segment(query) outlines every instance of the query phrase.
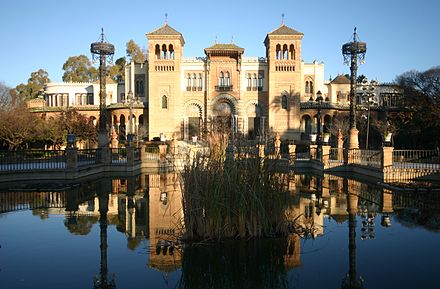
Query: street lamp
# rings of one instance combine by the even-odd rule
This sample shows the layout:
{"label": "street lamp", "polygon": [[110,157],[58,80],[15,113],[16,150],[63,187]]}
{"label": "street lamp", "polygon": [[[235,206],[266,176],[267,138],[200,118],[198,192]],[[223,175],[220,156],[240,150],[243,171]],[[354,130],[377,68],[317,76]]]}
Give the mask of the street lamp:
{"label": "street lamp", "polygon": [[356,104],[356,91],[358,60],[362,65],[364,62],[366,51],[366,43],[358,41],[357,33],[354,27],[353,41],[345,44],[342,47],[342,53],[344,57],[344,63],[350,66],[350,70],[351,74],[350,79],[350,106],[349,125],[350,123],[349,140],[348,149],[359,149],[358,131],[356,127],[356,118],[355,114]]}
{"label": "street lamp", "polygon": [[129,131],[127,137],[128,141],[128,145],[131,146],[132,144],[134,132],[133,134],[133,109],[134,95],[132,91],[131,90],[128,92],[127,99],[129,103],[129,119],[128,117],[129,125]]}
{"label": "street lamp", "polygon": [[111,63],[113,58],[114,52],[114,45],[106,42],[105,41],[104,33],[102,28],[101,37],[101,41],[99,42],[92,43],[90,50],[92,54],[92,58],[95,60],[99,59],[100,63],[99,69],[100,89],[100,95],[99,93],[100,101],[99,122],[98,145],[100,148],[104,147],[108,147],[109,140],[107,126],[106,94],[106,73],[107,75],[106,64],[107,62]]}
{"label": "street lamp", "polygon": [[317,135],[318,155],[318,159],[321,160],[321,148],[322,144],[321,127],[321,108],[323,100],[322,94],[320,90],[316,93],[317,111]]}
{"label": "street lamp", "polygon": [[367,101],[368,112],[367,117],[367,127],[366,140],[366,144],[365,149],[368,150],[369,144],[370,119],[370,117],[371,105],[377,103],[375,98],[376,94],[375,89],[376,91],[377,81],[373,80],[372,79],[369,83],[367,78],[364,78],[361,83],[362,89],[362,95],[365,101],[366,99]]}

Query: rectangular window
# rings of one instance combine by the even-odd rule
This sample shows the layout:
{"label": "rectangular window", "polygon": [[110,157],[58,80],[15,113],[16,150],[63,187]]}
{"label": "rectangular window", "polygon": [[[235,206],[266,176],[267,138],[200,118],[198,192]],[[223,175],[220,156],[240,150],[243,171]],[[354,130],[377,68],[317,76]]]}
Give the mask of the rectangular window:
{"label": "rectangular window", "polygon": [[93,105],[94,103],[94,97],[93,93],[88,93],[87,96],[87,105]]}

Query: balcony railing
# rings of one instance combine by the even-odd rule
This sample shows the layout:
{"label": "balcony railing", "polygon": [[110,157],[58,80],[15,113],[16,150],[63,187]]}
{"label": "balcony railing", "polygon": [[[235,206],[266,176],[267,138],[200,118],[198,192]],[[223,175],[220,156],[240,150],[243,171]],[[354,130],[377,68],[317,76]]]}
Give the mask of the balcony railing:
{"label": "balcony railing", "polygon": [[231,85],[221,85],[223,86],[218,85],[220,86],[215,86],[215,90],[218,91],[231,91],[233,90],[233,86]]}

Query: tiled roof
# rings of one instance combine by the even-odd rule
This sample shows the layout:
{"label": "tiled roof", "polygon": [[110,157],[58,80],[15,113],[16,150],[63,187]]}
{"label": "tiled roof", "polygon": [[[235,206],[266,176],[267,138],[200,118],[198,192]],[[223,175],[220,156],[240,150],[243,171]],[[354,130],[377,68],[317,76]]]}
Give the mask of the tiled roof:
{"label": "tiled roof", "polygon": [[283,24],[278,28],[267,34],[270,35],[304,35],[304,34],[289,27],[284,24]]}
{"label": "tiled roof", "polygon": [[169,27],[168,23],[165,23],[164,25],[157,29],[151,32],[147,33],[147,35],[177,35],[182,36],[182,34],[170,26]]}
{"label": "tiled roof", "polygon": [[337,77],[333,79],[331,83],[336,84],[350,84],[350,79],[348,78],[344,75],[338,75]]}
{"label": "tiled roof", "polygon": [[205,49],[206,50],[241,50],[239,51],[244,50],[244,49],[236,45],[231,43],[232,44],[223,44],[217,43],[219,44],[215,44]]}

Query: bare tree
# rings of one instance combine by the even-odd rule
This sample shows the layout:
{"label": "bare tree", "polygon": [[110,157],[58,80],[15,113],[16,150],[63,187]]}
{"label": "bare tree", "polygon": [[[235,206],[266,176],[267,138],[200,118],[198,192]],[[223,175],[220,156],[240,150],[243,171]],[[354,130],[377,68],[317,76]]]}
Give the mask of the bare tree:
{"label": "bare tree", "polygon": [[342,134],[344,142],[346,140],[348,136],[349,126],[349,121],[348,114],[346,113],[337,113],[333,118],[333,119],[332,123],[330,127],[330,131],[331,135],[337,138],[340,130]]}
{"label": "bare tree", "polygon": [[10,105],[12,101],[12,98],[10,92],[10,88],[6,86],[7,85],[3,82],[0,82],[0,109],[4,108]]}

